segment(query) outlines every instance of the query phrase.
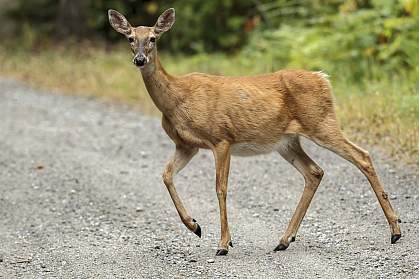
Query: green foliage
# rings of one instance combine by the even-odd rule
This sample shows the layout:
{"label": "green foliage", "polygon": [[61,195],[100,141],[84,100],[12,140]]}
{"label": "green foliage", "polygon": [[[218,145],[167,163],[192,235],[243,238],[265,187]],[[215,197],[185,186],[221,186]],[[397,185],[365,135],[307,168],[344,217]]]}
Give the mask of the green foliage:
{"label": "green foliage", "polygon": [[[314,17],[310,13],[305,21],[301,18],[297,21],[293,20],[286,22],[279,20],[279,27],[266,30],[260,30],[254,33],[249,43],[243,50],[243,54],[256,60],[263,56],[272,57],[272,69],[287,67],[295,67],[316,70],[322,70],[342,76],[342,79],[349,79],[353,82],[366,81],[373,78],[379,80],[381,76],[408,75],[414,81],[419,79],[419,43],[419,18],[416,14],[418,7],[411,3],[419,1],[371,1],[362,5],[357,1],[346,1],[335,7],[335,13],[325,13]],[[292,8],[297,11],[299,6],[297,5]],[[416,90],[419,85],[416,81]]]}
{"label": "green foliage", "polygon": [[[109,25],[106,11],[111,8],[118,10],[127,16],[133,25],[145,25],[152,26],[160,13],[168,7],[175,7],[177,12],[177,21],[173,29],[164,38],[164,43],[159,46],[168,49],[172,52],[194,53],[243,49],[243,54],[252,59],[257,59],[264,55],[272,58],[269,64],[271,70],[287,66],[326,70],[330,72],[345,71],[353,81],[372,74],[371,65],[380,64],[384,73],[408,71],[418,76],[419,44],[419,0],[270,0],[209,0],[205,1],[173,0],[166,1],[160,0],[142,1],[122,0],[31,0],[29,5],[27,0],[16,0],[13,5],[8,5],[5,12],[10,20],[15,22],[15,31],[11,36],[20,38],[23,47],[36,46],[39,42],[51,39],[60,41],[100,38],[116,42],[121,40],[120,35],[113,31]],[[256,27],[256,32],[250,32]]]}
{"label": "green foliage", "polygon": [[15,4],[7,9],[6,13],[9,19],[15,23],[16,34],[23,34],[28,31],[35,37],[35,41],[41,41],[47,39],[66,39],[70,38],[81,39],[103,38],[114,42],[121,37],[113,31],[108,22],[107,9],[116,9],[125,15],[134,26],[141,25],[152,26],[161,12],[170,7],[176,7],[178,21],[171,32],[165,36],[165,47],[178,51],[188,52],[197,51],[232,50],[244,44],[247,34],[243,28],[247,18],[255,13],[255,6],[252,0],[233,0],[223,1],[219,0],[205,1],[174,0],[168,1],[156,0],[152,1],[112,0],[96,0],[92,1],[78,0],[31,0],[29,5],[27,0],[16,0]]}
{"label": "green foliage", "polygon": [[246,39],[246,35],[244,31],[244,25],[247,18],[253,13],[252,8],[254,8],[253,1],[247,0],[209,1],[200,1],[179,0],[172,1],[177,13],[177,21],[174,29],[170,36],[172,44],[175,50],[213,51],[218,49],[229,50],[236,48],[242,45]]}

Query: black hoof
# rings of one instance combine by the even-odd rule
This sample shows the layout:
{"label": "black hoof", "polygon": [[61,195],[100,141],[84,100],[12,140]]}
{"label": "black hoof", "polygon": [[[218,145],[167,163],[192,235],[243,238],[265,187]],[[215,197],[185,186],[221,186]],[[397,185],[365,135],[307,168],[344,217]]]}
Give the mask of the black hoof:
{"label": "black hoof", "polygon": [[216,256],[224,256],[228,254],[228,250],[224,249],[218,249],[216,253]]}
{"label": "black hoof", "polygon": [[294,242],[296,238],[295,237],[295,236],[291,238],[290,242]]}
{"label": "black hoof", "polygon": [[233,247],[232,241],[230,241],[229,244],[230,247]]}
{"label": "black hoof", "polygon": [[394,234],[396,235],[392,235],[391,238],[391,244],[393,244],[397,242],[397,239],[398,241],[401,237],[401,234]]}
{"label": "black hoof", "polygon": [[285,250],[289,247],[285,245],[281,243],[282,244],[280,244],[274,249],[275,253],[276,251]]}
{"label": "black hoof", "polygon": [[197,227],[194,232],[197,236],[201,238],[201,228],[199,224],[197,223],[196,222]]}

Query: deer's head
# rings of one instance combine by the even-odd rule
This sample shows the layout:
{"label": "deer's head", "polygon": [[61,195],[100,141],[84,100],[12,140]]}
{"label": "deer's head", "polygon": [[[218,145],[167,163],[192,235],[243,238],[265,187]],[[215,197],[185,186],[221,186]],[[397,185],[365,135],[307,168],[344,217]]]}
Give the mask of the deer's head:
{"label": "deer's head", "polygon": [[118,32],[124,35],[128,39],[133,55],[133,62],[137,67],[144,68],[150,61],[154,61],[154,57],[156,56],[156,43],[162,34],[171,28],[175,21],[175,10],[171,8],[163,12],[159,17],[155,25],[152,27],[141,26],[137,27],[132,27],[126,18],[118,12],[114,10],[108,10],[109,21],[112,27]]}

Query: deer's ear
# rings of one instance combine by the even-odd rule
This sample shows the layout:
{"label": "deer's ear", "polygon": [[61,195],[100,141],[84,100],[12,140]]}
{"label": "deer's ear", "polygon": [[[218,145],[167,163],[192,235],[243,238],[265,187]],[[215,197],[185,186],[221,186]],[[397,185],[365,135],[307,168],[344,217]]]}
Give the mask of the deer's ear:
{"label": "deer's ear", "polygon": [[125,35],[130,35],[132,31],[132,27],[128,21],[123,15],[118,12],[114,10],[108,10],[108,13],[109,21],[111,25],[116,31]]}
{"label": "deer's ear", "polygon": [[170,8],[163,12],[159,17],[154,27],[154,31],[157,36],[159,36],[163,33],[167,31],[171,28],[175,21],[175,10],[174,8]]}

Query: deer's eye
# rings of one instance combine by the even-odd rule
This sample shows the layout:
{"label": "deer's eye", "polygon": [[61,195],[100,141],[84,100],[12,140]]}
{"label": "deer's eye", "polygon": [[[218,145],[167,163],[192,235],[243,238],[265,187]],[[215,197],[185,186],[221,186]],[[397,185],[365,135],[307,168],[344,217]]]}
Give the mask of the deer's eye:
{"label": "deer's eye", "polygon": [[150,42],[154,43],[156,40],[156,38],[154,37],[150,37]]}
{"label": "deer's eye", "polygon": [[134,42],[134,38],[130,37],[129,36],[128,40],[131,44],[132,43]]}

